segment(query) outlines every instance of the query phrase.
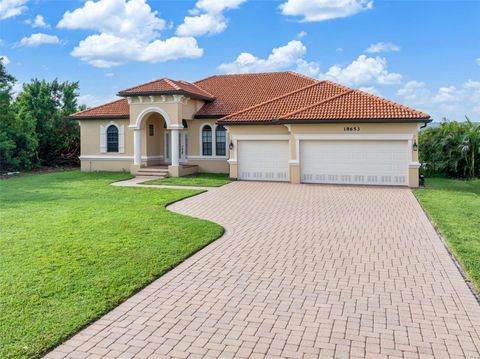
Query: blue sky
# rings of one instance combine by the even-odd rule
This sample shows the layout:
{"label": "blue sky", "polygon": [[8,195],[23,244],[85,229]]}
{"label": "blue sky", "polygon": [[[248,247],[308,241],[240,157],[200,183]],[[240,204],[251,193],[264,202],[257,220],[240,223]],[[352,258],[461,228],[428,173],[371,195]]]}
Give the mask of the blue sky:
{"label": "blue sky", "polygon": [[282,0],[277,1],[233,0],[164,1],[152,0],[98,0],[94,1],[14,0],[0,0],[0,56],[5,56],[8,70],[22,83],[34,78],[80,81],[81,102],[91,106],[112,100],[120,89],[162,77],[192,81],[208,76],[221,73],[295,70],[319,79],[328,79],[368,91],[427,112],[436,120],[446,117],[463,121],[466,114],[477,122],[480,118],[480,1]]}

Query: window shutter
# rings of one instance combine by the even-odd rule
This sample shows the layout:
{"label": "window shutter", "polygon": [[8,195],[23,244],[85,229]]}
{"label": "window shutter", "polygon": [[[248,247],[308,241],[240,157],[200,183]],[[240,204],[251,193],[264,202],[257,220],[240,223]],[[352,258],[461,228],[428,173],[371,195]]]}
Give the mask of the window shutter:
{"label": "window shutter", "polygon": [[100,153],[105,153],[107,152],[106,145],[106,127],[102,125],[100,125]]}
{"label": "window shutter", "polygon": [[122,125],[118,127],[119,129],[118,133],[119,139],[119,153],[123,153],[125,152],[124,147],[124,125]]}

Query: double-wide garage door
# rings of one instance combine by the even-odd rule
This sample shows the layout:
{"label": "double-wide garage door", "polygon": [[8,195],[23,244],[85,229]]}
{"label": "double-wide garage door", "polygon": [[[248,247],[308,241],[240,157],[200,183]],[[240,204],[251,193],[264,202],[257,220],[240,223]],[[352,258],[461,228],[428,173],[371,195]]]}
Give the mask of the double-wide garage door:
{"label": "double-wide garage door", "polygon": [[301,141],[300,148],[301,181],[305,183],[328,183],[351,184],[384,185],[407,185],[407,141],[353,140],[323,140],[321,141]]}
{"label": "double-wide garage door", "polygon": [[[407,141],[359,140],[305,140],[300,142],[300,148],[299,161],[301,182],[308,183],[351,184],[379,185],[407,185],[407,176],[408,160]],[[238,141],[238,173],[240,180],[289,181],[289,141],[260,141]]]}

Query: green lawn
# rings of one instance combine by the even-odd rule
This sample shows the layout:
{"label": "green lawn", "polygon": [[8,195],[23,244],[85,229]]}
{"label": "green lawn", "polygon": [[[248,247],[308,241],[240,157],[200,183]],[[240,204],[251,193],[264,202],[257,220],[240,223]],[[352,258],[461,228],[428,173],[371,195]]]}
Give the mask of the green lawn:
{"label": "green lawn", "polygon": [[231,182],[228,174],[210,173],[197,173],[192,175],[180,177],[170,177],[143,182],[143,184],[154,185],[165,185],[188,186],[211,187],[218,187],[222,186]]}
{"label": "green lawn", "polygon": [[111,182],[127,178],[128,174],[110,173],[84,173],[70,171],[66,172],[20,177],[0,181],[0,358],[37,357],[92,321],[108,311],[185,258],[220,236],[224,231],[219,225],[169,212],[164,208],[167,204],[198,193],[199,191],[186,190],[112,187]]}
{"label": "green lawn", "polygon": [[426,181],[426,189],[415,190],[415,195],[439,229],[448,242],[450,247],[475,285],[477,289],[480,289],[480,180],[465,181],[441,178],[428,178]]}

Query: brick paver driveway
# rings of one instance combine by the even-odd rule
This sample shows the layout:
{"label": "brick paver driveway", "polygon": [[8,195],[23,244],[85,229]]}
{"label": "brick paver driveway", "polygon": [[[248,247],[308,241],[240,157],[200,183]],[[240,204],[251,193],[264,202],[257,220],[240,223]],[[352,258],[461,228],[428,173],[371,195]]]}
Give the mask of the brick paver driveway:
{"label": "brick paver driveway", "polygon": [[401,188],[348,187],[237,182],[172,205],[172,210],[218,222],[227,229],[222,238],[190,258],[104,317],[50,353],[48,357],[103,357],[254,358],[267,356],[273,358],[365,358],[479,358],[480,307],[409,189]]}

